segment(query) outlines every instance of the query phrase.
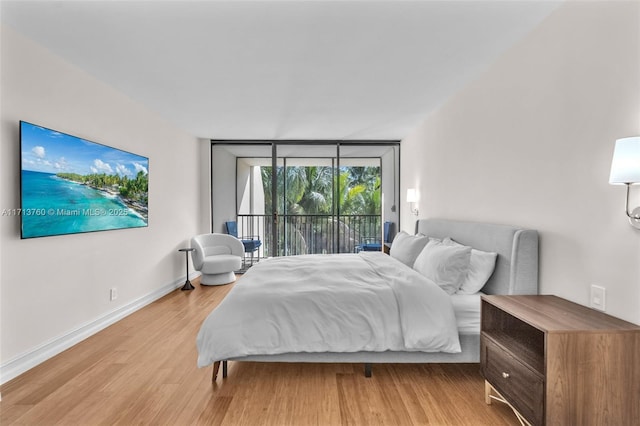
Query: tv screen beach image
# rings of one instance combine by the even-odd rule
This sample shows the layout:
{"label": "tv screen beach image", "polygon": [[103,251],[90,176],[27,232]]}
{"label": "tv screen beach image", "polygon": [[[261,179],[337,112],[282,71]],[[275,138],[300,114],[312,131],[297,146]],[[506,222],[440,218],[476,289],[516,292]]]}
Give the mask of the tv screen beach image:
{"label": "tv screen beach image", "polygon": [[144,227],[148,226],[148,190],[149,162],[148,158],[22,121],[20,125],[21,155],[21,237],[28,238],[128,228]]}

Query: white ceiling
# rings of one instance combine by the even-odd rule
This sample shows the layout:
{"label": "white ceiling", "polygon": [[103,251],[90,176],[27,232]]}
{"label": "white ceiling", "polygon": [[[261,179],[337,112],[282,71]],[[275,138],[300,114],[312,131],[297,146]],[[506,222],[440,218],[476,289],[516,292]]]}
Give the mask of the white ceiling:
{"label": "white ceiling", "polygon": [[0,17],[3,23],[149,108],[194,136],[220,139],[401,139],[444,101],[488,67],[501,54],[530,31],[562,2],[558,1],[198,1],[1,1]]}

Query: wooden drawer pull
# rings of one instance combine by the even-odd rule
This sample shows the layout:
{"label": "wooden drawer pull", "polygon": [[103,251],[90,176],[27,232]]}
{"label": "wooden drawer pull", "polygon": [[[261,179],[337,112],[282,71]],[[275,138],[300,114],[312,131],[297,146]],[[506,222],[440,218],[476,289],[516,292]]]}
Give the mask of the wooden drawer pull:
{"label": "wooden drawer pull", "polygon": [[509,373],[505,372],[502,372],[502,377],[506,379],[510,377]]}

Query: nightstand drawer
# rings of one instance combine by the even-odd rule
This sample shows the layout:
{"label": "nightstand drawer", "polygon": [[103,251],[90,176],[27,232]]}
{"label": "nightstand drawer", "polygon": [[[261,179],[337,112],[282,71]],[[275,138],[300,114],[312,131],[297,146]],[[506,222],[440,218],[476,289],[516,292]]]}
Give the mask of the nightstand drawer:
{"label": "nightstand drawer", "polygon": [[481,341],[481,352],[482,372],[486,380],[526,418],[534,425],[539,425],[543,423],[544,405],[544,381],[542,377],[515,358],[484,335]]}

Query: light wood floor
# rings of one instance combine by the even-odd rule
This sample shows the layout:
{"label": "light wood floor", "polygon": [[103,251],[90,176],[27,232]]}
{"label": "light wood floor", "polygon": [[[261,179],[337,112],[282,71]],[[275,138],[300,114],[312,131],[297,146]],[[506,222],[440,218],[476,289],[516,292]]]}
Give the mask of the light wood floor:
{"label": "light wood floor", "polygon": [[483,382],[477,364],[389,365],[374,365],[372,379],[364,378],[362,365],[336,364],[291,364],[229,363],[229,378],[211,383],[212,368],[197,369],[195,337],[202,321],[227,293],[231,286],[207,287],[194,282],[196,289],[190,293],[177,290],[2,386],[0,425],[46,425],[61,424],[73,425],[152,424],[181,425],[405,425],[418,424],[441,425],[514,425],[518,422],[507,407],[501,404],[484,404]]}

